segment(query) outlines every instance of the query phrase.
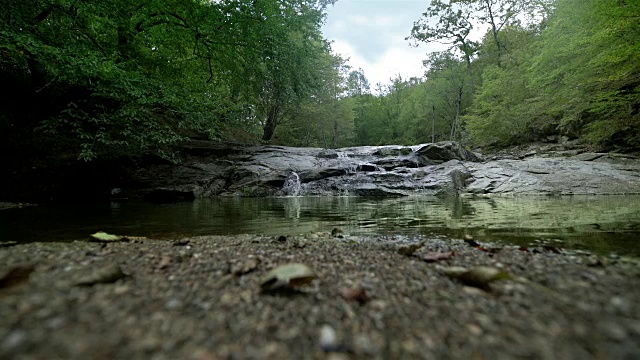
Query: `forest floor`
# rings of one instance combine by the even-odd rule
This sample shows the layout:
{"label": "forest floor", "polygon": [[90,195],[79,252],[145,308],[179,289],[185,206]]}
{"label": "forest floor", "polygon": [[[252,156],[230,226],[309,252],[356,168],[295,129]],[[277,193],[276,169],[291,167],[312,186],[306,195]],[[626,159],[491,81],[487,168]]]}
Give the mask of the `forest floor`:
{"label": "forest floor", "polygon": [[[250,235],[188,238],[175,241],[134,238],[112,243],[89,242],[8,244],[0,249],[0,359],[247,359],[348,359],[352,358],[507,359],[640,359],[640,266],[638,259],[599,256],[547,246],[522,248],[439,237],[427,238],[421,249],[408,249],[409,240],[383,236],[357,237],[315,233],[295,236],[265,237]],[[270,270],[287,263],[303,263],[313,270],[315,278],[305,286],[268,289],[261,286]]]}

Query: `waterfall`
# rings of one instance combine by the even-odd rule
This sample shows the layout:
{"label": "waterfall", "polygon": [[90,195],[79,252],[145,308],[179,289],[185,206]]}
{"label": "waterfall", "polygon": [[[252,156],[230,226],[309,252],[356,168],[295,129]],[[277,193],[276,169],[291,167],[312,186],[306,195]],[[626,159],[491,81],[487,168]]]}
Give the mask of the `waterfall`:
{"label": "waterfall", "polygon": [[347,154],[347,153],[339,151],[338,153],[337,151],[338,161],[346,165],[346,169],[348,174],[353,174],[357,172],[358,164],[356,164],[352,159],[351,160]]}
{"label": "waterfall", "polygon": [[286,178],[283,186],[282,191],[285,196],[299,196],[301,189],[301,184],[299,176],[295,171],[292,171]]}

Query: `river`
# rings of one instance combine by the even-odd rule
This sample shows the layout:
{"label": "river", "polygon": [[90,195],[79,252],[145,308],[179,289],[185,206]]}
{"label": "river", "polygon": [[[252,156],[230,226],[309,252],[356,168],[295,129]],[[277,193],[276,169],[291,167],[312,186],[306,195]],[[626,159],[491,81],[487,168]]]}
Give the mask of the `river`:
{"label": "river", "polygon": [[409,197],[389,199],[350,197],[213,198],[180,203],[160,204],[137,202],[115,202],[91,206],[56,207],[46,206],[0,210],[0,241],[68,241],[87,238],[89,234],[99,231],[125,235],[176,239],[185,236],[239,234],[290,235],[314,232],[329,232],[336,227],[348,235],[382,234],[397,238],[425,235],[444,235],[458,237],[469,234],[480,240],[489,240],[525,246],[542,242],[573,249],[581,249],[603,254],[640,256],[640,196],[525,196],[517,197],[466,198]]}

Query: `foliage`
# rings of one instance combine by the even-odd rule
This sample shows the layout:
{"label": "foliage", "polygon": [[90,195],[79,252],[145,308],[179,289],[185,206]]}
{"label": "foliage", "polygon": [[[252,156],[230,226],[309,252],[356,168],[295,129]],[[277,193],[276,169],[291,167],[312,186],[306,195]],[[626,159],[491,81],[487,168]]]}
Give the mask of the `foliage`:
{"label": "foliage", "polygon": [[557,11],[550,20],[547,29],[543,33],[538,53],[532,59],[530,74],[533,83],[540,93],[536,100],[545,104],[549,112],[560,113],[562,130],[579,135],[596,145],[607,146],[619,142],[634,147],[640,146],[640,118],[639,114],[640,100],[640,30],[637,25],[640,15],[640,3],[632,1],[592,0],[585,1],[559,0],[557,6]]}
{"label": "foliage", "polygon": [[27,140],[37,144],[43,140],[59,152],[74,152],[80,159],[91,160],[99,156],[132,155],[152,152],[172,159],[172,145],[190,137],[220,138],[229,128],[264,128],[264,139],[269,140],[282,115],[296,104],[311,97],[321,86],[326,72],[316,71],[317,59],[330,51],[319,30],[326,6],[333,1],[302,0],[166,1],[107,0],[98,2],[58,0],[6,1],[0,20],[0,79],[5,85],[0,122],[3,137],[19,139],[11,147]]}
{"label": "foliage", "polygon": [[[481,145],[506,146],[559,133],[581,138],[598,146],[640,147],[640,4],[636,1],[596,0],[433,0],[413,26],[409,38],[415,43],[441,42],[452,46],[447,51],[428,55],[424,77],[407,79],[398,76],[372,90],[363,70],[346,68],[344,59],[335,56],[320,30],[330,0],[298,0],[160,1],[108,0],[97,2],[58,0],[8,0],[0,17],[0,81],[5,84],[0,105],[0,129],[3,152],[53,153],[88,160],[98,157],[154,153],[176,161],[172,146],[188,138],[271,142],[285,145],[333,147],[456,140]],[[481,42],[471,38],[474,29],[488,29]]]}

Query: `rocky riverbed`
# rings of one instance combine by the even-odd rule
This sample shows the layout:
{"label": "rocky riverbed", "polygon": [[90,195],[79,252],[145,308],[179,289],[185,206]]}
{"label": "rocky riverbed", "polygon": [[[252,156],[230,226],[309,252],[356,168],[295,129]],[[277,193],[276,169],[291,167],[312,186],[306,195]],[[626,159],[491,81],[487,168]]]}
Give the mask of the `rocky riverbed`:
{"label": "rocky riverbed", "polygon": [[337,149],[303,148],[217,144],[205,141],[194,141],[184,147],[182,164],[159,163],[146,165],[138,169],[127,183],[114,183],[111,191],[114,198],[139,197],[161,202],[188,200],[201,197],[230,196],[280,196],[299,195],[322,196],[425,196],[449,194],[470,194],[474,195],[503,194],[563,195],[572,194],[640,194],[640,161],[634,155],[589,152],[585,149],[562,145],[541,147],[514,156],[506,154],[486,158],[465,148],[454,142],[445,142],[407,146],[371,146]]}
{"label": "rocky riverbed", "polygon": [[[583,252],[570,252],[550,246],[523,248],[441,237],[406,239],[379,236],[363,237],[346,236],[337,229],[331,232],[265,237],[251,235],[187,238],[176,241],[128,238],[108,243],[91,242],[10,244],[0,249],[0,359],[62,359],[81,358],[104,359],[224,359],[231,358],[279,359],[418,358],[441,359],[619,359],[640,357],[640,266],[637,259],[599,257]],[[315,273],[307,285],[264,290],[265,275],[271,270],[286,263],[304,263]],[[477,277],[460,275],[479,269]]]}

